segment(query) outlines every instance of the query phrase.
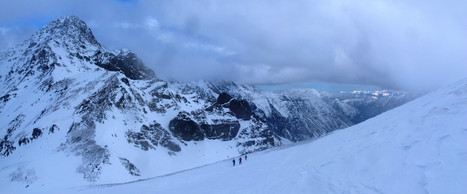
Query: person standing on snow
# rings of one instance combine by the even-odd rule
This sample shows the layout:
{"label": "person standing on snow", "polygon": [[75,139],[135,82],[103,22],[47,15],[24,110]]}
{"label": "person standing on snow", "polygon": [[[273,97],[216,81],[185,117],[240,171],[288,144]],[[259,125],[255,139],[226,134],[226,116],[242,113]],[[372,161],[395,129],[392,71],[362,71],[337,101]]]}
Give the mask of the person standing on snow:
{"label": "person standing on snow", "polygon": [[239,160],[239,164],[242,164],[242,158],[240,156]]}
{"label": "person standing on snow", "polygon": [[247,159],[247,155],[245,155],[245,162]]}
{"label": "person standing on snow", "polygon": [[235,159],[233,159],[232,162],[233,162],[233,166],[235,166]]}

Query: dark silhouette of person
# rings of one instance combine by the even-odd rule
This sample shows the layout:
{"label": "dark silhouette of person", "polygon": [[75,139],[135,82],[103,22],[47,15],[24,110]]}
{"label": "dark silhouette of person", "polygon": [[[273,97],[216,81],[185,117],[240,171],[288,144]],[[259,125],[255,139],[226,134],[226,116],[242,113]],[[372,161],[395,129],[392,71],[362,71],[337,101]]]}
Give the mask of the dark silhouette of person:
{"label": "dark silhouette of person", "polygon": [[240,156],[239,160],[239,164],[242,164],[242,158]]}
{"label": "dark silhouette of person", "polygon": [[233,162],[233,166],[235,166],[235,159],[233,159],[232,162]]}
{"label": "dark silhouette of person", "polygon": [[245,162],[247,159],[247,155],[245,155]]}

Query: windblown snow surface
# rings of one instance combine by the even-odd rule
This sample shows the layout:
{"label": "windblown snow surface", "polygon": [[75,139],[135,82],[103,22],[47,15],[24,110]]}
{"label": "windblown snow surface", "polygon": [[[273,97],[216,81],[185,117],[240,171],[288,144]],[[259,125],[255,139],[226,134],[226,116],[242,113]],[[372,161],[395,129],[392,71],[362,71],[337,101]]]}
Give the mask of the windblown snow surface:
{"label": "windblown snow surface", "polygon": [[334,132],[326,137],[287,148],[270,150],[250,155],[242,165],[232,166],[231,159],[193,169],[158,177],[126,183],[112,183],[101,185],[92,185],[72,188],[68,191],[91,193],[255,193],[467,193],[467,78],[450,86],[439,90],[352,127]]}

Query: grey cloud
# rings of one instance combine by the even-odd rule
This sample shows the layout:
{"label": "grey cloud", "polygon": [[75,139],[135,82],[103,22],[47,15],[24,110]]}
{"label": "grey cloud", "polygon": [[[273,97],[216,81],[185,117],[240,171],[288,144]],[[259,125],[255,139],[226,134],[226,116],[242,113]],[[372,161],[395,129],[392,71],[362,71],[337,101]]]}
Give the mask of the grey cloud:
{"label": "grey cloud", "polygon": [[38,29],[37,27],[31,26],[24,26],[20,28],[18,27],[1,27],[0,25],[0,50],[2,50],[10,48],[15,46],[19,43],[23,41],[32,34],[32,32]]}
{"label": "grey cloud", "polygon": [[[115,1],[82,1],[78,2],[49,0],[36,7],[18,3],[12,3],[1,11],[0,27],[14,23],[18,20],[26,20],[36,17],[53,19],[62,15],[76,15],[88,22],[99,41],[111,49],[128,48],[136,52],[161,78],[183,80],[203,79],[214,80],[224,79],[246,83],[279,84],[316,81],[323,82],[371,84],[387,88],[405,89],[418,92],[430,90],[467,76],[467,13],[463,10],[467,5],[465,1],[455,1],[443,2],[431,0],[425,1],[366,1],[362,0],[272,1],[261,0],[255,1],[242,0],[236,1],[212,0],[192,1],[153,1],[145,0],[125,2]],[[2,33],[0,43],[4,43],[12,33]],[[25,28],[19,24],[18,28]]]}

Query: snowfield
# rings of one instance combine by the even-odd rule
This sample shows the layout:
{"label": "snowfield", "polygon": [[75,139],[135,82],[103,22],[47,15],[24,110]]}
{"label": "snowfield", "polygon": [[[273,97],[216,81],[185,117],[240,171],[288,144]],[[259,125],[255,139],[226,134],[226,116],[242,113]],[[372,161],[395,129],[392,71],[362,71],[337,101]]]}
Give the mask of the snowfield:
{"label": "snowfield", "polygon": [[270,150],[250,155],[242,165],[232,166],[231,159],[178,173],[132,182],[85,186],[70,189],[75,192],[94,193],[467,193],[467,79],[446,88],[439,90],[393,110],[387,112],[367,121],[349,128],[337,131],[325,137],[314,141],[283,149]]}

